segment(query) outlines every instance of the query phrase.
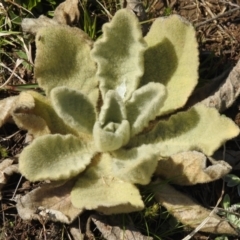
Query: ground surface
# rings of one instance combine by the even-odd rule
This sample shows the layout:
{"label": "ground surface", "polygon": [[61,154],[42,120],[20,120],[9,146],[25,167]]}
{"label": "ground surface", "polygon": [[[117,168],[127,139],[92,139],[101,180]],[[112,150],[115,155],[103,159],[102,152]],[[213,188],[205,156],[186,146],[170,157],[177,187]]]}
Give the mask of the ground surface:
{"label": "ground surface", "polygon": [[[218,76],[223,72],[234,66],[240,58],[240,0],[225,1],[211,0],[168,0],[164,1],[160,0],[151,0],[147,9],[148,18],[154,18],[160,16],[165,16],[174,13],[181,15],[190,21],[196,28],[199,45],[201,65],[200,66],[200,77],[203,82]],[[27,222],[20,219],[14,206],[15,202],[11,199],[17,194],[22,194],[32,190],[35,186],[24,179],[18,174],[14,174],[9,180],[2,192],[0,223],[0,239],[57,239],[73,239],[70,233],[70,227],[62,224],[40,222],[36,221]],[[25,131],[19,131],[14,125],[9,124],[0,129],[0,142],[8,151],[8,156],[13,157],[20,153],[24,145],[25,135]],[[209,207],[215,204],[222,189],[221,182],[220,182],[182,189],[196,198],[204,205]],[[24,66],[20,65],[15,72],[27,83],[34,83],[34,79],[32,69],[28,69]],[[166,225],[162,225],[164,229],[169,228],[170,234],[161,235],[163,239],[180,239],[188,234],[181,229],[177,235],[171,232],[171,223]],[[13,59],[17,59],[16,51],[19,47],[19,44],[4,45],[4,51],[8,53]],[[239,124],[238,112],[240,104],[238,100],[228,112],[229,116]],[[5,83],[11,74],[7,68],[3,67],[0,74],[0,84]],[[10,69],[15,68],[12,60],[1,53],[1,62]],[[85,214],[75,222],[74,226],[81,225],[84,232],[86,225],[85,221],[89,215]],[[18,92],[8,90],[0,92],[0,99],[10,95],[18,94]],[[215,237],[205,234],[198,233],[193,239],[214,239]],[[239,197],[232,188],[229,192],[232,202],[237,202]],[[14,76],[8,84],[20,84],[23,82]],[[233,143],[229,143],[229,148],[236,148]],[[157,219],[152,219],[152,225],[156,224]],[[9,7],[12,3],[10,2],[5,6]],[[2,153],[1,161],[5,158]],[[35,54],[32,53],[33,59]],[[33,48],[34,52],[34,44],[32,44]],[[111,6],[114,6],[114,1]]]}

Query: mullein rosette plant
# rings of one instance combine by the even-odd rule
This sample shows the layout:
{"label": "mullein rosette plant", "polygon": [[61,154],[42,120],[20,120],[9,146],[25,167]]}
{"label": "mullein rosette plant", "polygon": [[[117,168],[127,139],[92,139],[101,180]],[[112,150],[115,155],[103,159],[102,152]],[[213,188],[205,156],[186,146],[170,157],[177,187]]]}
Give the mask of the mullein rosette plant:
{"label": "mullein rosette plant", "polygon": [[[216,109],[206,107],[200,103],[185,111],[176,111],[183,107],[196,86],[198,78],[198,48],[194,28],[177,15],[156,19],[145,37],[142,36],[141,27],[136,16],[130,10],[122,9],[116,13],[111,22],[103,25],[103,36],[94,42],[79,29],[61,25],[55,25],[41,28],[36,35],[36,46],[35,75],[40,87],[45,91],[46,97],[34,91],[23,92],[16,97],[1,102],[7,108],[4,120],[11,115],[18,126],[34,136],[33,142],[23,150],[19,158],[19,170],[29,181],[49,181],[45,185],[22,197],[18,204],[20,214],[32,205],[48,209],[55,209],[55,214],[63,213],[64,222],[70,222],[83,210],[96,210],[106,214],[124,213],[143,210],[144,204],[137,186],[150,184],[153,174],[167,179],[171,178],[176,184],[187,185],[211,181],[221,177],[230,171],[231,167],[221,160],[206,168],[206,156],[210,156],[227,140],[236,137],[239,133],[238,127],[228,118],[220,115]],[[34,204],[25,204],[25,210],[20,209],[29,194]]]}

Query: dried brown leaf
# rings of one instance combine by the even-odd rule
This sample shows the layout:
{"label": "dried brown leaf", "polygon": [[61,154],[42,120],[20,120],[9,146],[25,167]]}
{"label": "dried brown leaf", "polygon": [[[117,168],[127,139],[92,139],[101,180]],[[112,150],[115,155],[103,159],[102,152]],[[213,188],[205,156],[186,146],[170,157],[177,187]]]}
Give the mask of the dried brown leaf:
{"label": "dried brown leaf", "polygon": [[78,6],[78,0],[66,0],[66,1],[60,4],[55,10],[53,19],[51,19],[43,15],[36,19],[30,18],[24,18],[21,24],[23,31],[24,32],[28,32],[33,34],[36,35],[40,28],[45,27],[52,25],[57,25],[62,24],[67,25],[71,25],[75,22],[79,22],[80,12]]}
{"label": "dried brown leaf", "polygon": [[134,226],[124,226],[124,230],[121,226],[116,220],[117,219],[113,217],[109,217],[101,215],[93,215],[92,214],[91,219],[97,227],[98,229],[106,240],[117,240],[121,239],[128,240],[137,240],[135,239],[142,240],[152,240],[153,238],[151,237],[142,235]]}
{"label": "dried brown leaf", "polygon": [[[15,173],[18,173],[18,164],[13,164],[14,162],[14,160],[9,158],[4,160],[0,163],[0,191],[7,182],[9,177]],[[2,199],[1,192],[0,193],[0,200]]]}
{"label": "dried brown leaf", "polygon": [[11,111],[14,106],[15,102],[17,98],[17,96],[12,96],[14,97],[9,97],[4,99],[0,101],[0,110],[1,108],[0,115],[0,127],[5,123],[11,118]]}
{"label": "dried brown leaf", "polygon": [[204,183],[216,180],[222,177],[231,171],[231,166],[224,161],[216,161],[210,157],[209,160],[213,165],[207,166],[207,159],[205,155],[199,152],[195,151],[190,151],[186,152],[182,152],[177,154],[172,155],[169,159],[161,159],[158,164],[155,174],[159,176],[167,179],[171,179],[171,182],[180,185],[193,185],[199,183]]}
{"label": "dried brown leaf", "polygon": [[[175,217],[182,223],[186,226],[194,229],[198,227],[207,217],[208,219],[205,225],[203,225],[200,231],[205,232],[217,234],[222,234],[237,235],[237,233],[230,225],[226,220],[222,219],[217,215],[209,210],[201,206],[195,202],[189,197],[176,190],[172,187],[166,183],[162,183],[161,187],[154,190],[155,194],[155,199],[159,202]],[[158,183],[162,181],[159,180]]]}
{"label": "dried brown leaf", "polygon": [[232,170],[239,170],[240,168],[240,151],[230,150],[225,151],[221,150],[219,150],[215,152],[213,156],[215,160],[216,159],[224,159],[224,161],[228,163],[228,164],[232,166]]}
{"label": "dried brown leaf", "polygon": [[79,229],[75,228],[76,227],[71,227],[70,230],[70,232],[74,240],[84,240],[84,236]]}
{"label": "dried brown leaf", "polygon": [[[140,22],[144,21],[148,18],[147,17],[144,5],[142,1],[140,0],[124,0],[122,3],[123,8],[126,8],[134,12],[138,18]],[[149,24],[147,23],[145,23],[141,25],[143,34],[145,36],[147,33],[149,29]]]}
{"label": "dried brown leaf", "polygon": [[36,19],[30,18],[24,18],[21,24],[21,25],[23,32],[31,33],[35,35],[36,35],[40,28],[45,27],[52,25],[58,25],[59,23],[54,20],[47,17],[43,15],[40,16],[40,17]]}
{"label": "dried brown leaf", "polygon": [[220,75],[212,79],[211,80],[210,82],[199,88],[195,89],[191,96],[190,96],[186,105],[186,108],[188,108],[196,104],[197,103],[202,101],[215,93],[219,88],[226,80],[229,74],[232,69],[227,69]]}
{"label": "dried brown leaf", "polygon": [[202,101],[203,104],[208,107],[215,107],[219,112],[223,112],[223,111],[231,106],[240,94],[240,59],[237,64],[230,73],[226,80],[219,88],[215,93]]}
{"label": "dried brown leaf", "polygon": [[45,184],[40,187],[21,197],[17,199],[17,203],[16,207],[21,218],[25,220],[40,219],[55,221],[57,221],[69,224],[82,212],[82,210],[74,207],[71,202],[70,196],[70,192],[72,188],[75,181],[70,181],[65,183],[59,184],[60,183]]}
{"label": "dried brown leaf", "polygon": [[71,25],[74,23],[78,22],[80,17],[80,12],[78,6],[79,0],[66,0],[66,1],[62,3],[55,9],[53,20],[54,20],[61,24]]}

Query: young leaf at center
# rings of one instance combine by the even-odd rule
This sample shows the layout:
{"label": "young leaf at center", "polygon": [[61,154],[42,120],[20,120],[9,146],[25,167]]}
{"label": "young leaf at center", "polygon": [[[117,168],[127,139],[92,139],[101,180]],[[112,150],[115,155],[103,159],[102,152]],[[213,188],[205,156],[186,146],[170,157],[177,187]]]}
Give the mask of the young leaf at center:
{"label": "young leaf at center", "polygon": [[129,123],[126,119],[126,110],[122,100],[118,93],[112,90],[109,90],[104,99],[104,103],[101,110],[98,121],[96,121],[93,129],[93,134],[95,143],[98,150],[103,152],[116,150],[125,145],[128,141],[130,137],[130,127]]}
{"label": "young leaf at center", "polygon": [[152,82],[147,84],[133,92],[132,97],[126,102],[127,118],[130,124],[131,128],[131,136],[133,136],[140,132],[148,125],[149,121],[154,120],[156,116],[157,116],[159,112],[161,107],[162,107],[167,96],[166,90],[163,84],[157,83]]}

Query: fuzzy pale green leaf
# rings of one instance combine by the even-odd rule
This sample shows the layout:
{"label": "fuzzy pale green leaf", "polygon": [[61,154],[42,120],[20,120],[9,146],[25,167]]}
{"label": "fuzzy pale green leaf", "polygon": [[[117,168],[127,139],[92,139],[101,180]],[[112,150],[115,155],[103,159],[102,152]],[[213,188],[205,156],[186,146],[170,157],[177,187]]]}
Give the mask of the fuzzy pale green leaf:
{"label": "fuzzy pale green leaf", "polygon": [[133,92],[132,96],[126,103],[127,118],[130,124],[131,128],[131,136],[133,136],[140,132],[148,125],[149,121],[154,120],[158,114],[160,109],[163,105],[167,95],[165,88],[162,84],[152,82],[147,84]]}
{"label": "fuzzy pale green leaf", "polygon": [[23,150],[19,158],[19,170],[25,177],[31,181],[50,180],[62,180],[71,178],[75,176],[84,170],[90,163],[94,155],[94,151],[91,147],[72,135],[64,135],[56,134],[54,135],[47,135],[40,137],[36,139],[28,146]]}
{"label": "fuzzy pale green leaf", "polygon": [[79,178],[74,187],[71,193],[71,199],[74,206],[81,209],[82,208],[89,210],[97,209],[102,212],[106,214],[123,213],[142,210],[144,206],[141,196],[137,188],[132,184],[121,180],[112,175],[111,166],[111,156],[108,154],[102,154],[101,158],[96,160],[96,162],[89,167]]}
{"label": "fuzzy pale green leaf", "polygon": [[73,28],[62,25],[56,25],[43,28],[39,30],[36,36],[36,46],[37,48],[35,64],[35,75],[39,84],[45,91],[48,96],[52,88],[59,86],[63,86],[79,90],[84,94],[88,96],[95,105],[98,98],[98,87],[97,89],[98,82],[95,76],[96,72],[96,65],[90,56],[90,51],[93,43],[90,39],[84,32],[77,28]]}
{"label": "fuzzy pale green leaf", "polygon": [[92,51],[92,55],[98,66],[98,70],[97,74],[100,81],[100,89],[103,96],[111,89],[117,90],[122,98],[129,98],[131,94],[139,85],[140,78],[143,74],[144,69],[143,62],[143,52],[146,46],[142,36],[141,28],[137,18],[134,13],[126,9],[117,11],[111,22],[104,25],[103,28],[103,37],[97,40]]}
{"label": "fuzzy pale green leaf", "polygon": [[99,121],[103,127],[104,126],[111,122],[117,123],[121,123],[122,120],[126,120],[127,116],[126,114],[126,110],[123,102],[121,98],[117,92],[112,90],[109,90],[107,94],[105,95],[103,103],[99,116]]}
{"label": "fuzzy pale green leaf", "polygon": [[56,113],[51,105],[49,99],[38,93],[34,91],[26,91],[28,92],[23,92],[19,95],[14,107],[12,111],[12,115],[15,122],[19,128],[26,129],[31,134],[35,137],[51,133],[57,133],[66,134],[71,133],[77,135],[76,131],[74,130],[66,124],[64,122]]}
{"label": "fuzzy pale green leaf", "polygon": [[149,183],[158,163],[158,156],[154,155],[154,151],[152,150],[150,146],[143,145],[141,147],[128,150],[121,149],[117,151],[111,153],[112,155],[112,174],[118,178],[133,184],[138,184],[145,185]]}
{"label": "fuzzy pale green leaf", "polygon": [[212,108],[208,108],[201,104],[199,104],[185,112],[181,112],[171,116],[167,121],[159,121],[155,127],[150,131],[148,132],[133,138],[128,146],[138,146],[144,144],[151,144],[155,152],[158,152],[160,157],[168,157],[179,152],[193,150],[200,150],[206,155],[210,156],[226,141],[235,137],[239,134],[239,128],[232,120],[223,115],[220,115],[216,109]]}
{"label": "fuzzy pale green leaf", "polygon": [[224,161],[220,161],[208,160],[213,163],[207,167],[207,160],[205,155],[199,152],[195,151],[189,151],[187,152],[183,152],[176,154],[172,155],[170,158],[160,159],[155,174],[163,178],[168,179],[174,184],[183,185],[192,185],[200,183],[205,183],[213,181],[221,178],[231,171],[231,166]]}
{"label": "fuzzy pale green leaf", "polygon": [[141,85],[144,85],[151,81],[154,82],[158,82],[163,84],[167,87],[168,95],[163,107],[159,112],[159,115],[171,112],[183,106],[192,92],[197,83],[198,77],[198,67],[199,63],[198,58],[198,47],[194,28],[189,23],[185,21],[177,15],[172,15],[169,17],[156,19],[152,25],[149,32],[145,38],[148,45],[148,47],[144,54],[145,66],[144,74],[141,80]]}
{"label": "fuzzy pale green leaf", "polygon": [[99,119],[95,124],[93,129],[93,133],[95,144],[98,150],[104,152],[109,151],[113,151],[125,145],[129,141],[130,135],[130,127],[129,123],[126,119],[126,110],[121,98],[115,91],[109,90],[104,99],[104,103],[102,107],[100,112]]}
{"label": "fuzzy pale green leaf", "polygon": [[83,94],[79,91],[75,90],[65,87],[57,87],[52,90],[50,94],[53,106],[57,113],[64,121],[67,124],[73,128],[81,132],[85,132],[92,135],[93,124],[94,125],[96,118],[95,108],[92,104],[88,97]]}
{"label": "fuzzy pale green leaf", "polygon": [[103,128],[102,127],[99,122],[96,122],[94,126],[93,131],[95,145],[98,150],[102,152],[113,151],[118,149],[125,145],[128,141],[130,136],[130,126],[128,121],[127,120],[123,120],[120,124],[112,122],[108,124]]}

